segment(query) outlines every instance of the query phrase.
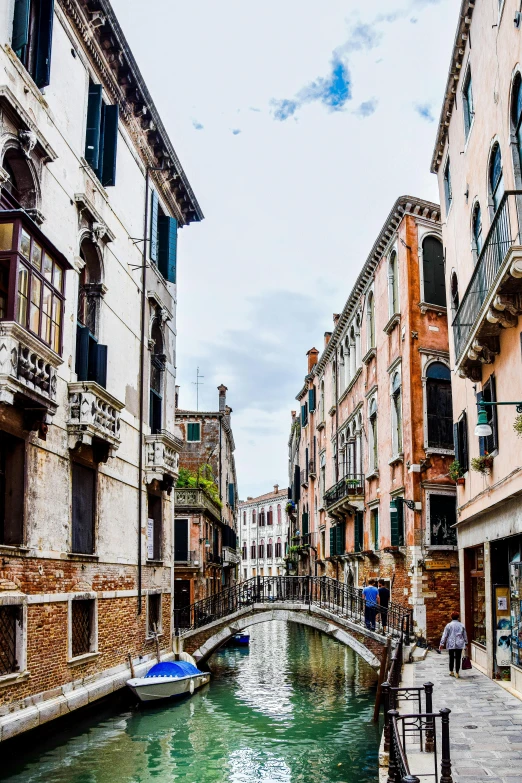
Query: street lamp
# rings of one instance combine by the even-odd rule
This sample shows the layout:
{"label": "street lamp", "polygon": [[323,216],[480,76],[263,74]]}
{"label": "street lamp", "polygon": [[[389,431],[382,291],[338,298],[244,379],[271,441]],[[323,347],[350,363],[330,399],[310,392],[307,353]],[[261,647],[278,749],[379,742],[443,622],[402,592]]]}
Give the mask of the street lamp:
{"label": "street lamp", "polygon": [[489,423],[486,406],[511,405],[515,405],[518,414],[522,414],[522,402],[497,402],[495,401],[491,402],[482,400],[477,403],[478,415],[477,424],[474,431],[475,436],[482,437],[487,437],[492,435],[492,429]]}

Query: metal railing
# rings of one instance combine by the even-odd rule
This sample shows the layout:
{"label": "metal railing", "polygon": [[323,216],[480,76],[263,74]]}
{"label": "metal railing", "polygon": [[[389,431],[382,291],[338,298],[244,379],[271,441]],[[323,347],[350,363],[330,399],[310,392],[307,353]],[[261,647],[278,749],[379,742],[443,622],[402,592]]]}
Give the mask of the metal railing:
{"label": "metal railing", "polygon": [[209,551],[208,551],[206,555],[206,558],[207,562],[208,562],[220,565],[223,563],[223,557],[220,555],[216,553]]}
{"label": "metal railing", "polygon": [[196,551],[180,550],[175,550],[174,555],[174,562],[179,565],[182,564],[192,565],[198,563],[200,560],[200,556]]}
{"label": "metal railing", "polygon": [[[452,323],[454,336],[456,359],[460,359],[462,352],[471,332],[478,314],[495,280],[499,269],[512,245],[520,241],[518,237],[519,229],[517,197],[522,196],[522,191],[514,190],[505,192],[493,219],[465,293]],[[516,216],[516,225],[513,232],[511,228],[510,203],[512,216]]]}
{"label": "metal railing", "polygon": [[[360,590],[328,577],[298,576],[258,576],[221,591],[182,609],[174,610],[174,624],[177,634],[201,628],[212,622],[226,617],[246,607],[252,606],[257,603],[280,602],[299,604],[307,604],[309,608],[317,607],[365,626],[365,601]],[[387,610],[387,633],[403,639],[403,643],[408,644],[412,628],[412,614],[410,609],[391,601]]]}
{"label": "metal railing", "polygon": [[324,493],[324,502],[327,509],[340,500],[350,496],[364,496],[364,474],[348,474]]}
{"label": "metal railing", "polygon": [[[422,772],[422,780],[432,776],[437,783],[453,783],[451,767],[449,728],[449,716],[452,711],[448,708],[443,708],[437,713],[406,714],[400,715],[397,710],[389,710],[390,734],[389,763],[387,783],[420,783],[420,778],[411,772],[410,766],[414,757],[408,758],[407,747],[407,739],[419,733],[421,738],[420,751],[423,752],[422,736],[426,736],[426,745],[428,736],[432,738],[432,751],[425,747],[427,752],[433,752],[433,773]],[[436,725],[438,719],[441,723],[441,743],[440,778],[438,759],[438,743]]]}

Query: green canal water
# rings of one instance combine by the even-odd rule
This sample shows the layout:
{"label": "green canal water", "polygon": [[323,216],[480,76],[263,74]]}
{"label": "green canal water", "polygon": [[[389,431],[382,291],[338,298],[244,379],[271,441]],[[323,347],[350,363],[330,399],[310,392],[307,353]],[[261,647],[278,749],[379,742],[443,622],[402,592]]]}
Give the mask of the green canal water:
{"label": "green canal water", "polygon": [[351,650],[310,629],[278,621],[252,626],[250,649],[225,648],[211,658],[212,682],[190,699],[160,707],[115,709],[63,729],[50,738],[24,743],[23,750],[8,755],[22,760],[18,762],[4,757],[0,766],[0,781],[8,783],[163,783],[296,783],[377,783],[379,729],[371,722],[377,677],[370,667]]}

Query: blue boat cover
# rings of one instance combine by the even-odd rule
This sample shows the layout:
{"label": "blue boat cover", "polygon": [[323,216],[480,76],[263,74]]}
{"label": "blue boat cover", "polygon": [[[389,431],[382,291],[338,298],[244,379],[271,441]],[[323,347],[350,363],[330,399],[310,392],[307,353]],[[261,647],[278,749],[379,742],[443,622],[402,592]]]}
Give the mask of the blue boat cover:
{"label": "blue boat cover", "polygon": [[192,663],[184,661],[178,661],[174,662],[163,662],[155,664],[147,673],[145,676],[146,678],[153,677],[181,677],[198,675],[202,673]]}

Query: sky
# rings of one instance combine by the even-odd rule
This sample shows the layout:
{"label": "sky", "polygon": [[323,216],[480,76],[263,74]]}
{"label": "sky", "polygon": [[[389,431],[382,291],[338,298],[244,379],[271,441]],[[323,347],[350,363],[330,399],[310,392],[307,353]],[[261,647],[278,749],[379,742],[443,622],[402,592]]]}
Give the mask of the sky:
{"label": "sky", "polygon": [[438,202],[437,182],[430,165],[461,0],[262,0],[200,0],[190,3],[168,0],[112,0],[112,4],[206,219],[180,230],[178,245],[177,368],[181,408],[196,408],[196,368],[204,378],[199,388],[199,410],[217,410],[219,383],[228,386],[227,403],[231,406],[239,497],[254,496],[288,484],[287,448],[291,419],[307,370],[306,352],[314,346],[322,351],[325,331],[333,330],[332,314],[340,311],[388,213],[399,195],[408,194]]}

